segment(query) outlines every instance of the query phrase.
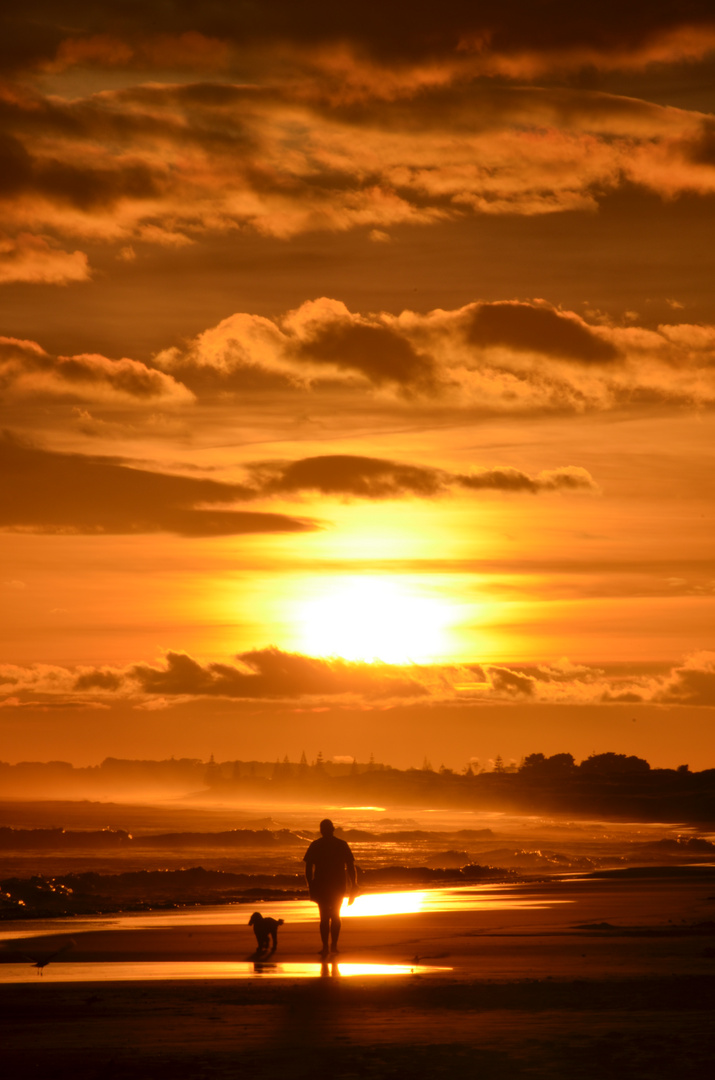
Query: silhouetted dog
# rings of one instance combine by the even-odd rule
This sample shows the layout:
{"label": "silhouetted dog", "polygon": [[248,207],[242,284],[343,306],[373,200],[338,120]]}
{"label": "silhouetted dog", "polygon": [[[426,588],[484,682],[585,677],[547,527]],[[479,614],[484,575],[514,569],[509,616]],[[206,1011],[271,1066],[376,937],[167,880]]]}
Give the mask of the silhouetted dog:
{"label": "silhouetted dog", "polygon": [[279,926],[283,925],[284,920],[281,919],[277,920],[271,917],[263,917],[260,912],[254,912],[249,921],[248,925],[253,927],[257,942],[257,952],[263,952],[267,951],[272,939],[272,944],[271,953],[275,951],[277,947],[277,931]]}

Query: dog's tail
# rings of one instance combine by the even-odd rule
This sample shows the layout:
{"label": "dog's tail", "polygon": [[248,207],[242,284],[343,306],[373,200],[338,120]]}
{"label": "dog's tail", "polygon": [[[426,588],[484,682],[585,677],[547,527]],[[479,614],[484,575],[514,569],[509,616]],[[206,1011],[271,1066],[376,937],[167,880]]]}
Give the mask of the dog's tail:
{"label": "dog's tail", "polygon": [[283,919],[279,919],[278,921],[277,919],[277,925],[279,926],[284,925],[284,921]]}

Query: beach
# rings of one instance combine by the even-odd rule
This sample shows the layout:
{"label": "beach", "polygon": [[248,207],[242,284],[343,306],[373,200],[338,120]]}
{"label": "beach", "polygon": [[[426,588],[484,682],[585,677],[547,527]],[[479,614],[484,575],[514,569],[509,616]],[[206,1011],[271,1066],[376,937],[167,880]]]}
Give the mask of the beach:
{"label": "beach", "polygon": [[[492,1077],[696,1077],[713,1068],[712,1004],[715,999],[715,868],[634,868],[503,885],[444,890],[441,901],[414,912],[344,918],[340,956],[319,964],[317,925],[300,902],[294,902],[295,922],[290,921],[291,904],[260,903],[262,912],[286,918],[275,955],[255,965],[247,905],[95,920],[4,924],[1,972],[17,971],[26,981],[0,983],[4,1036],[3,1059],[9,1076],[133,1077],[137,1080],[161,1080],[165,1077],[451,1076],[461,1073]],[[74,943],[38,976],[26,956],[50,955],[70,939]],[[401,974],[371,974],[369,965],[402,965]],[[81,972],[81,981],[65,981],[68,972]]]}

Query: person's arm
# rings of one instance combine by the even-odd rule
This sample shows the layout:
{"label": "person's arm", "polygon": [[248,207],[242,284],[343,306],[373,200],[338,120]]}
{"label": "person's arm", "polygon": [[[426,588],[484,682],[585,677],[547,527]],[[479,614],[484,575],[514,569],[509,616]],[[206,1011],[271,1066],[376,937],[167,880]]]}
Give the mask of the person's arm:
{"label": "person's arm", "polygon": [[315,864],[308,851],[304,857],[305,865],[305,877],[309,889],[309,893],[312,893],[313,882],[315,870]]}
{"label": "person's arm", "polygon": [[346,866],[347,878],[351,894],[354,891],[357,883],[356,870],[353,853],[348,845],[346,843]]}

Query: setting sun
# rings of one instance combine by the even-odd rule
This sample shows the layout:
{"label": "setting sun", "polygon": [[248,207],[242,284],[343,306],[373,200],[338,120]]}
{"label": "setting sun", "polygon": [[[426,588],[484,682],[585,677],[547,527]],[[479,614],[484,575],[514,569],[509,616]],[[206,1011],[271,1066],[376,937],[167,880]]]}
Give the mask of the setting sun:
{"label": "setting sun", "polygon": [[411,2],[29,0],[0,12],[0,442],[0,1011],[11,1019],[2,1047],[4,1075],[174,1077],[409,1076],[688,1080],[712,1071],[710,929],[715,853],[715,242],[715,3]]}
{"label": "setting sun", "polygon": [[301,647],[312,656],[338,656],[351,660],[379,660],[388,663],[427,662],[445,654],[446,631],[450,612],[447,604],[435,598],[409,594],[401,584],[388,579],[358,576],[340,580],[339,584],[327,583],[323,593],[300,604],[299,617],[302,629]]}

